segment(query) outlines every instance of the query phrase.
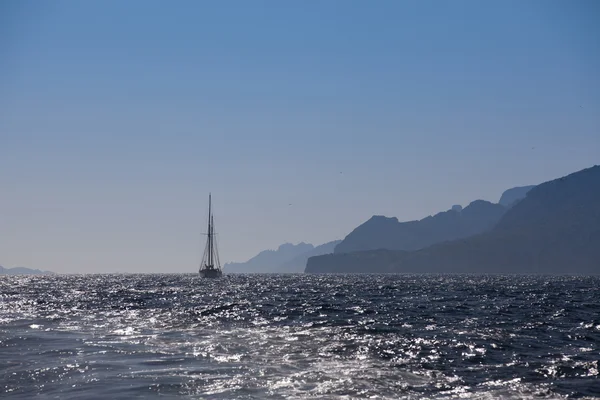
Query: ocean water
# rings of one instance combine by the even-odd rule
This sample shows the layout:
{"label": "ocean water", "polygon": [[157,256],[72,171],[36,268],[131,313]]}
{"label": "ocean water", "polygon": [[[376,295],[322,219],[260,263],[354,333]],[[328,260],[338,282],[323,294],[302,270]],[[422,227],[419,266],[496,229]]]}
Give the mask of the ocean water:
{"label": "ocean water", "polygon": [[408,275],[229,275],[217,280],[204,280],[195,275],[85,275],[77,276],[0,276],[0,398],[120,399],[164,397],[218,399],[390,398],[399,399],[594,398],[600,396],[600,277]]}

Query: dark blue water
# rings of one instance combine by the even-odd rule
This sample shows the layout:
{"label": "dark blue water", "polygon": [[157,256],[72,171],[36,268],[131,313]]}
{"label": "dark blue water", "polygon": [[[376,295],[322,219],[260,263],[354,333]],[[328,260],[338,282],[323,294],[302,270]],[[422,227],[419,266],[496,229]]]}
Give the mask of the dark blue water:
{"label": "dark blue water", "polygon": [[600,395],[600,277],[448,276],[414,275],[281,276],[273,275],[226,276],[218,280],[204,280],[195,275],[90,275],[86,276],[0,276],[0,398],[143,398],[165,396],[214,399],[369,398],[593,398]]}

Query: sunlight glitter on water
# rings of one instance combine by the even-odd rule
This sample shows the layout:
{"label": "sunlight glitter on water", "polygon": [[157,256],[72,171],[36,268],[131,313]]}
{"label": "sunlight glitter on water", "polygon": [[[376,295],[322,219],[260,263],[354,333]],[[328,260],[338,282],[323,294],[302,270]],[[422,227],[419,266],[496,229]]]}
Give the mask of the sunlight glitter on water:
{"label": "sunlight glitter on water", "polygon": [[[26,398],[40,394],[65,398],[98,397],[121,398],[163,396],[224,399],[241,398],[480,398],[538,398],[591,397],[600,395],[598,384],[599,303],[597,278],[540,278],[435,276],[229,276],[218,282],[199,283],[194,275],[106,276],[93,277],[78,276],[0,279],[0,347],[2,389],[13,396]],[[67,297],[65,288],[74,288]]]}

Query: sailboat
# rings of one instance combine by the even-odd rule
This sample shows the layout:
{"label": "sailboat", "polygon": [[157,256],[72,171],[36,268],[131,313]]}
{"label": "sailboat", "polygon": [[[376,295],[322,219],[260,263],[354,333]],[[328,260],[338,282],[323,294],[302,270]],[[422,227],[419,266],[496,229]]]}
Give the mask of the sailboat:
{"label": "sailboat", "polygon": [[202,277],[209,278],[216,278],[222,276],[222,271],[219,260],[214,230],[214,220],[212,215],[211,202],[211,194],[209,194],[209,207],[208,226],[207,241],[199,272]]}

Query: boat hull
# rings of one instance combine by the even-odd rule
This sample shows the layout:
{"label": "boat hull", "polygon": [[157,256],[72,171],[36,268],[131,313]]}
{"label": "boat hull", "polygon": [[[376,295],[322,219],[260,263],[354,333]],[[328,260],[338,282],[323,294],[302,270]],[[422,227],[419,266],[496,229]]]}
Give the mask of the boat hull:
{"label": "boat hull", "polygon": [[218,269],[203,269],[205,270],[200,270],[200,275],[204,278],[217,278],[222,276],[222,271]]}

